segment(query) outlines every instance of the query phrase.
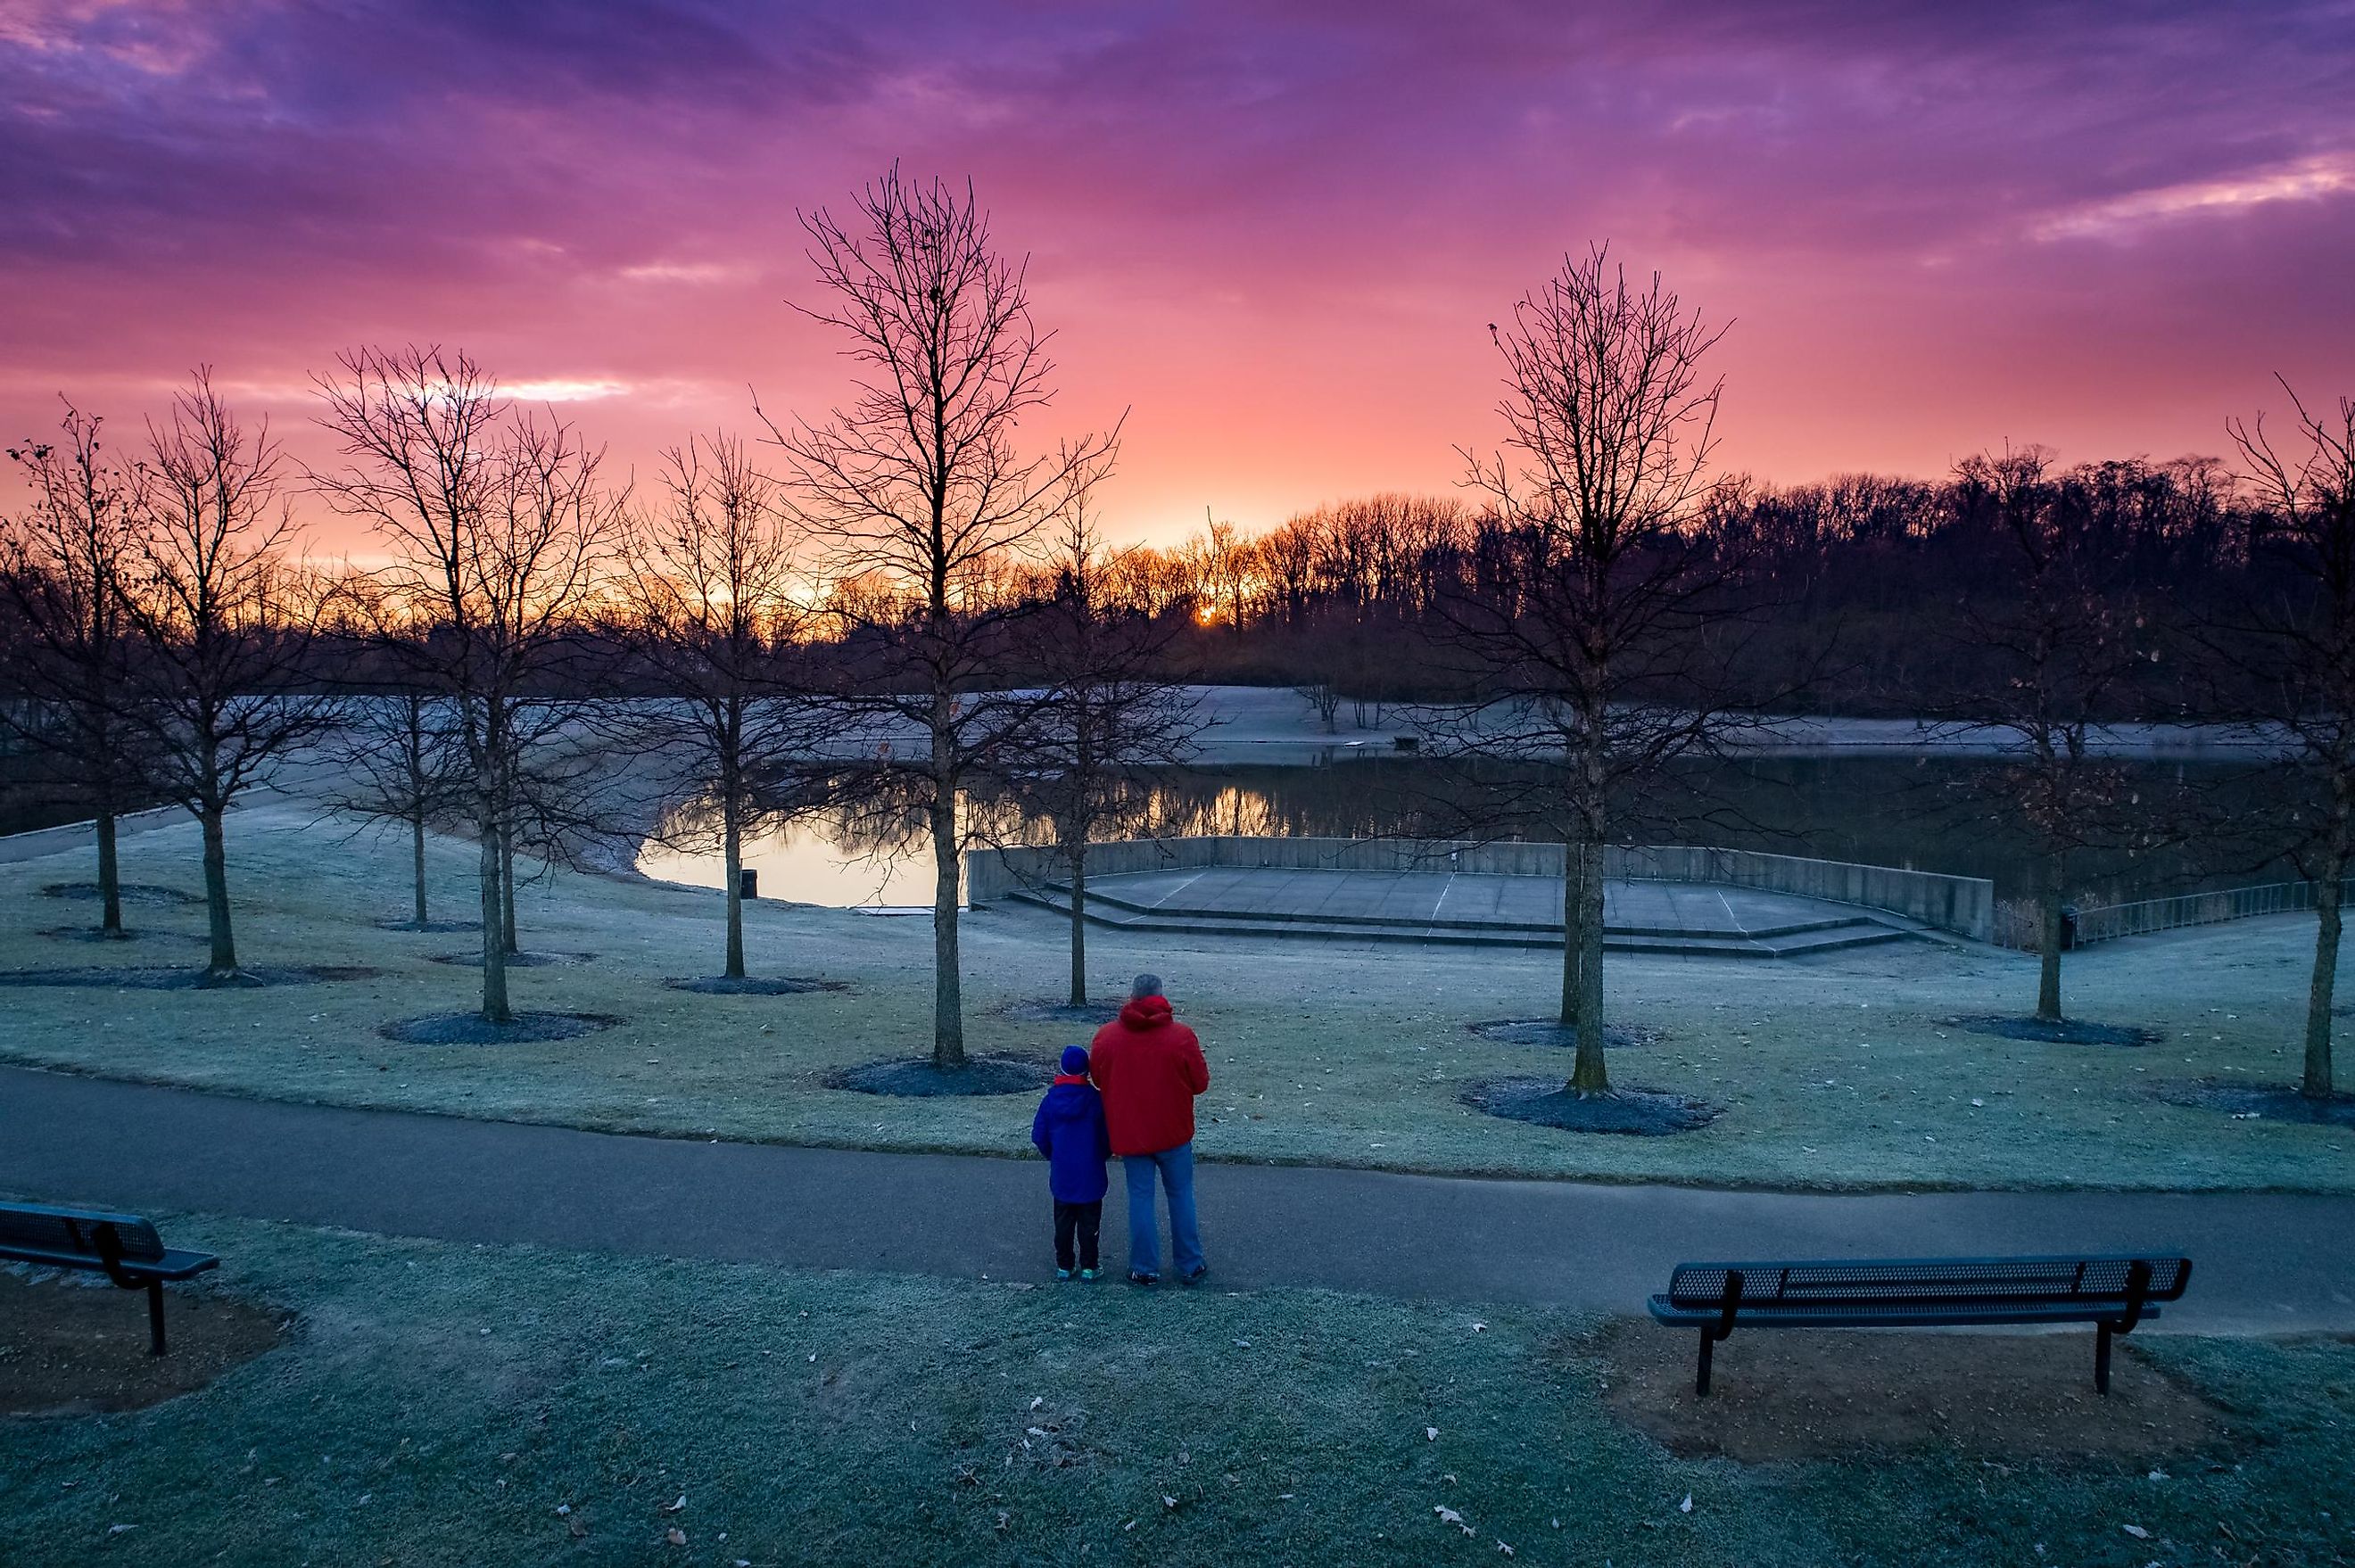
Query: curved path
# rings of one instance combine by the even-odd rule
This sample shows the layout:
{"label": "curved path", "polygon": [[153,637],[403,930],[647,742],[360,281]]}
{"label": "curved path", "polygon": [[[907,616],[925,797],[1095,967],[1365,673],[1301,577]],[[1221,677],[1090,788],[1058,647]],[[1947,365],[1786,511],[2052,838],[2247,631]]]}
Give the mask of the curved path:
{"label": "curved path", "polygon": [[[0,1192],[48,1200],[204,1211],[462,1241],[815,1266],[1026,1279],[1047,1278],[1050,1211],[1041,1166],[984,1157],[881,1153],[614,1136],[547,1126],[274,1103],[0,1067]],[[1473,1301],[1517,1301],[1635,1313],[1680,1257],[1905,1255],[2182,1248],[2198,1265],[2190,1296],[2160,1327],[2230,1333],[2355,1328],[2355,1198],[2294,1195],[2013,1193],[1834,1196],[1558,1182],[1473,1180],[1339,1169],[1218,1164],[1203,1167],[1199,1185],[1206,1246],[1221,1286],[1293,1285]],[[1119,1267],[1125,1222],[1117,1179],[1105,1217],[1106,1264]]]}

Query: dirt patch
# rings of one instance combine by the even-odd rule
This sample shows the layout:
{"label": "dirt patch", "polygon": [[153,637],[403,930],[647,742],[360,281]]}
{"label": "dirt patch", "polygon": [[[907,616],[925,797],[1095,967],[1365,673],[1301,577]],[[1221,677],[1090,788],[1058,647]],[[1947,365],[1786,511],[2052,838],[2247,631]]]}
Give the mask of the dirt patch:
{"label": "dirt patch", "polygon": [[378,929],[400,933],[451,933],[481,931],[480,920],[427,920],[421,923],[412,919],[386,919],[373,923]]}
{"label": "dirt patch", "polygon": [[899,1097],[980,1096],[1018,1093],[1041,1089],[1050,1083],[1056,1072],[1050,1064],[1020,1057],[992,1055],[970,1057],[962,1068],[943,1071],[928,1060],[886,1059],[839,1071],[827,1077],[826,1086],[864,1093]]}
{"label": "dirt patch", "polygon": [[[531,968],[546,966],[570,966],[594,962],[599,955],[591,952],[519,952],[506,955],[504,965],[508,968]],[[442,964],[479,968],[484,963],[480,952],[432,955],[432,961]]]}
{"label": "dirt patch", "polygon": [[206,970],[182,967],[124,967],[77,966],[0,972],[0,986],[134,990],[190,990],[278,987],[373,978],[382,971],[367,965],[255,965],[241,968],[229,976],[217,976]]}
{"label": "dirt patch", "polygon": [[2355,1127],[2355,1094],[2340,1093],[2327,1098],[2308,1098],[2291,1087],[2208,1080],[2160,1086],[2156,1096],[2169,1104],[2224,1113],[2239,1120],[2273,1120],[2297,1124]]}
{"label": "dirt patch", "polygon": [[376,1033],[397,1043],[428,1045],[491,1045],[550,1041],[581,1037],[627,1021],[619,1016],[595,1013],[527,1011],[516,1013],[508,1023],[492,1024],[474,1013],[431,1015],[392,1021],[379,1026]]}
{"label": "dirt patch", "polygon": [[[118,888],[119,898],[123,903],[174,906],[195,906],[204,904],[203,896],[171,888],[148,884],[121,884]],[[56,882],[43,885],[39,891],[42,896],[53,898],[96,901],[101,897],[101,889],[96,882]]]}
{"label": "dirt patch", "polygon": [[848,989],[847,983],[813,977],[673,977],[663,982],[668,988],[698,994],[762,996],[786,996]]}
{"label": "dirt patch", "polygon": [[[1577,1043],[1577,1027],[1545,1019],[1485,1020],[1465,1025],[1468,1031],[1484,1039],[1514,1044],[1574,1050]],[[1602,1031],[1605,1049],[1614,1051],[1656,1042],[1657,1031],[1616,1028],[1606,1025]]]}
{"label": "dirt patch", "polygon": [[69,1416],[140,1409],[200,1388],[276,1346],[287,1329],[282,1315],[223,1296],[184,1294],[166,1287],[165,1317],[170,1353],[159,1359],[149,1354],[145,1294],[70,1275],[45,1277],[27,1272],[0,1273],[0,1417]]}
{"label": "dirt patch", "polygon": [[1703,1128],[1719,1116],[1719,1108],[1700,1100],[1663,1091],[1642,1088],[1621,1088],[1604,1094],[1581,1096],[1568,1093],[1560,1076],[1497,1078],[1471,1084],[1459,1097],[1462,1103],[1490,1115],[1576,1132],[1646,1136],[1667,1136]]}
{"label": "dirt patch", "polygon": [[2041,1043],[2137,1048],[2157,1043],[2161,1037],[2158,1031],[2138,1027],[2106,1025],[2070,1019],[2055,1023],[2032,1019],[1994,1015],[1974,1015],[1953,1019],[1955,1024],[1973,1033]]}
{"label": "dirt patch", "polygon": [[1121,1011],[1121,1003],[1101,1003],[1074,1004],[1041,1000],[1023,1000],[1007,1003],[996,1009],[1001,1016],[1016,1021],[1060,1025],[1100,1025],[1113,1021]]}
{"label": "dirt patch", "polygon": [[2110,1457],[2146,1460],[2220,1448],[2233,1437],[2223,1411],[2139,1354],[2131,1339],[2117,1341],[2109,1396],[2093,1389],[2094,1331],[2020,1333],[1738,1329],[1717,1348],[1710,1395],[1698,1400],[1692,1392],[1699,1333],[1631,1320],[1604,1329],[1592,1346],[1604,1366],[1604,1402],[1614,1414],[1681,1456],[1722,1456],[1746,1463],[1853,1456],[1859,1452],[1945,1447],[1991,1458]]}

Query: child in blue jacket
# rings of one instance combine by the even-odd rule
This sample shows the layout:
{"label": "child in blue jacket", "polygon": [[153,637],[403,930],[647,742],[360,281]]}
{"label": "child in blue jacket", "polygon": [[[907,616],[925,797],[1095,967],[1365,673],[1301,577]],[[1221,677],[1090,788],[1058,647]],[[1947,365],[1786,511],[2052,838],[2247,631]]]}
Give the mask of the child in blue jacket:
{"label": "child in blue jacket", "polygon": [[1043,1098],[1034,1117],[1032,1142],[1050,1161],[1050,1186],[1054,1210],[1054,1241],[1058,1280],[1070,1280],[1076,1261],[1080,1279],[1092,1281],[1099,1275],[1099,1239],[1103,1201],[1108,1188],[1109,1137],[1100,1093],[1089,1082],[1090,1058],[1087,1049],[1074,1045],[1061,1052],[1061,1071]]}

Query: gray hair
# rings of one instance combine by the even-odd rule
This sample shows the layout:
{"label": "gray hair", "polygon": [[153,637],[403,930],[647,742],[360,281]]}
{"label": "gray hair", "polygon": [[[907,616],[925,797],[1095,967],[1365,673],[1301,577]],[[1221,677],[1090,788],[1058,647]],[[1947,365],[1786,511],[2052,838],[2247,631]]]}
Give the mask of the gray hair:
{"label": "gray hair", "polygon": [[1139,998],[1165,996],[1164,983],[1156,974],[1146,973],[1135,976],[1132,988],[1132,998]]}

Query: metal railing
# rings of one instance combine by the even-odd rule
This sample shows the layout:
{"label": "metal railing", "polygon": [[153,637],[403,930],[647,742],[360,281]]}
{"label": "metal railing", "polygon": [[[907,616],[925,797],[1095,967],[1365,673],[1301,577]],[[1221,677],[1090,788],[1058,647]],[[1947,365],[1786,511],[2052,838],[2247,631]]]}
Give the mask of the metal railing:
{"label": "metal railing", "polygon": [[[2316,882],[2294,881],[2184,894],[2077,910],[2073,940],[2077,945],[2126,936],[2264,915],[2310,912],[2315,906]],[[2355,887],[2355,877],[2341,882],[2342,901]]]}

